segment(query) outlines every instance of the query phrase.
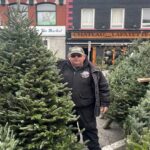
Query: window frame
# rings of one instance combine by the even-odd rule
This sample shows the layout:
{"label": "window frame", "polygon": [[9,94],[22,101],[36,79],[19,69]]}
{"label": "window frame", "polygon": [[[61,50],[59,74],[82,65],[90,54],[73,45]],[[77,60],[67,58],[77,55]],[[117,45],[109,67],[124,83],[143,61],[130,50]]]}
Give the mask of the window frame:
{"label": "window frame", "polygon": [[[56,26],[57,24],[57,19],[56,8],[56,4],[48,3],[39,3],[41,4],[37,4],[36,9],[36,20],[37,24],[36,22],[37,26]],[[54,12],[55,18],[54,22],[55,20],[54,24],[48,23],[50,24],[41,24],[39,21],[39,20],[38,16],[39,18],[38,13],[43,13],[41,12],[49,13]],[[45,9],[41,10],[38,10],[38,6],[40,6],[41,5],[47,5],[45,6],[50,5],[52,5],[52,8],[54,5],[55,9],[56,10],[43,10]],[[41,22],[42,22],[42,21],[41,20]]]}
{"label": "window frame", "polygon": [[[26,8],[22,8],[19,11],[22,12],[23,14],[26,13],[26,17],[28,18],[29,17],[29,7],[28,7],[28,4],[22,4],[23,3],[19,4],[20,6],[22,6],[22,7],[26,7]],[[11,8],[12,7],[13,9],[17,9],[18,6],[17,6],[18,4],[17,3],[9,4],[9,8]],[[14,7],[14,6],[16,6]],[[16,7],[16,8],[15,8]]]}
{"label": "window frame", "polygon": [[[95,8],[82,8],[81,10],[81,24],[80,25],[81,29],[94,29],[95,27]],[[83,24],[83,19],[82,18],[84,18],[83,14],[83,10],[92,10],[93,11],[92,14],[92,22],[90,26],[89,24],[90,27],[85,26],[84,22]]]}
{"label": "window frame", "polygon": [[[110,29],[124,29],[125,25],[125,8],[111,8],[111,12],[110,25]],[[122,21],[119,26],[119,24],[113,24],[112,20],[113,14],[113,10],[116,10],[114,9],[118,9],[122,10]]]}
{"label": "window frame", "polygon": [[[141,28],[144,28],[142,29],[146,28],[150,28],[150,23],[143,23],[144,10],[145,9],[149,9],[150,11],[150,8],[142,8],[141,11]],[[146,26],[144,26],[145,24]],[[149,20],[150,20],[150,19],[149,18]],[[148,25],[149,26],[147,26],[147,25]]]}

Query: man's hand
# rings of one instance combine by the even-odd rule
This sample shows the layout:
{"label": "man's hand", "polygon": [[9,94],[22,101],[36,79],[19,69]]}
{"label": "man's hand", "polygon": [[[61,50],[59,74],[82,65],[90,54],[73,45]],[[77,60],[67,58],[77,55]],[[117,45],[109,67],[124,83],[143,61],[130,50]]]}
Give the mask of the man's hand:
{"label": "man's hand", "polygon": [[100,113],[101,111],[100,115],[100,119],[104,119],[104,116],[107,111],[108,111],[108,107],[104,106],[106,107],[102,106],[100,108]]}
{"label": "man's hand", "polygon": [[104,114],[108,111],[108,107],[104,106],[106,107],[101,106],[100,108],[100,112]]}

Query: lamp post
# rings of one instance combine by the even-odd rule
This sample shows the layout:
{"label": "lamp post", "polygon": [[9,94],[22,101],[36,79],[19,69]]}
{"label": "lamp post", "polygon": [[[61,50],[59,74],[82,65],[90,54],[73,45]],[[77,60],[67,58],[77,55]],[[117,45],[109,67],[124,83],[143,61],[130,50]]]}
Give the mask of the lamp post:
{"label": "lamp post", "polygon": [[88,60],[90,60],[90,56],[91,48],[91,41],[88,41]]}

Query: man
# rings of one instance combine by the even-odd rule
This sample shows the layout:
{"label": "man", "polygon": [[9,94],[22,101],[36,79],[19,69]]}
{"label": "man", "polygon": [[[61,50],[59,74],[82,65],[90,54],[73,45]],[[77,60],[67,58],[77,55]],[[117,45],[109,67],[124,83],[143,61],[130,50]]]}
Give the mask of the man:
{"label": "man", "polygon": [[92,64],[93,63],[89,62],[85,54],[83,49],[80,47],[75,46],[75,47],[70,48],[68,55],[68,59],[63,61],[58,62],[58,67],[60,70],[60,72],[63,76],[63,83],[67,82],[68,83],[68,87],[72,89],[72,99],[75,104],[75,106],[76,114],[80,116],[78,121],[79,127],[80,129],[84,129],[83,133],[82,133],[84,142],[85,141],[89,141],[87,143],[89,150],[101,150],[98,140],[98,131],[96,125],[96,116],[99,116],[101,110],[102,114],[103,113],[107,112],[109,104],[109,99],[108,101],[109,93],[108,84],[106,80],[101,71],[97,70]]}

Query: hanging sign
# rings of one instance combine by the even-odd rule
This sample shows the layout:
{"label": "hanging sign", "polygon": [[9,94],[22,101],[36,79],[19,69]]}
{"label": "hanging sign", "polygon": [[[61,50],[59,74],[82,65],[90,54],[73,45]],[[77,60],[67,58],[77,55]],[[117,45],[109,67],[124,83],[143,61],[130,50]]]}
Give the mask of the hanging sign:
{"label": "hanging sign", "polygon": [[71,38],[74,39],[139,39],[137,38],[149,39],[150,37],[150,31],[93,31],[95,32],[91,31],[93,32],[85,31],[73,31],[71,34]]}

